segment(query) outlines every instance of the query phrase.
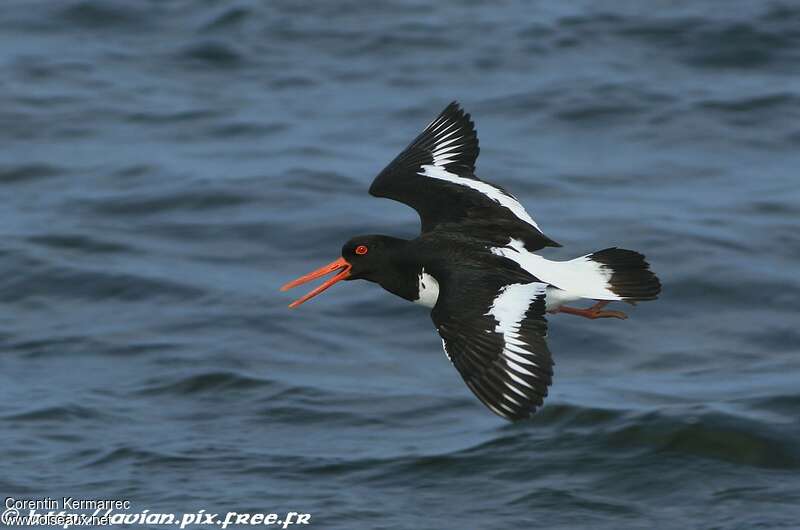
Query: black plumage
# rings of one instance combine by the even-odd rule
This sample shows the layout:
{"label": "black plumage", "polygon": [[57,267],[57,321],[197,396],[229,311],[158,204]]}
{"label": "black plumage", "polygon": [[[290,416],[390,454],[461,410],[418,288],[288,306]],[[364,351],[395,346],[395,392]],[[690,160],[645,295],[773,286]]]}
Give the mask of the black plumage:
{"label": "black plumage", "polygon": [[[447,355],[471,391],[493,412],[511,421],[527,418],[541,406],[552,381],[554,362],[546,342],[547,328],[546,311],[560,311],[590,318],[626,317],[622,312],[601,310],[611,300],[637,301],[655,299],[662,286],[640,253],[613,247],[564,262],[554,262],[530,253],[541,248],[560,245],[545,235],[516,199],[502,188],[482,180],[475,175],[475,164],[479,151],[478,138],[471,118],[454,101],[415,138],[373,181],[370,194],[403,202],[418,211],[422,227],[419,237],[409,240],[382,235],[355,236],[343,246],[341,258],[284,286],[290,288],[335,271],[338,275],[290,305],[294,307],[341,280],[365,279],[404,299],[432,307],[431,316]],[[599,302],[587,310],[564,306],[564,301],[591,298]]]}

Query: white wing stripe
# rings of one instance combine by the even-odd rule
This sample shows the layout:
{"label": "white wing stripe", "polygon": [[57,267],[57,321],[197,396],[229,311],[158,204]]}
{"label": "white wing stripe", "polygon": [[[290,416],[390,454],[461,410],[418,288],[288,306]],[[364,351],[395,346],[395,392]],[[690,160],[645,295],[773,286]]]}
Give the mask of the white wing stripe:
{"label": "white wing stripe", "polygon": [[[440,149],[433,152],[433,155],[435,158],[458,153],[463,146],[463,144],[459,144],[457,145],[451,146]],[[456,141],[461,139],[459,137],[453,140]]]}
{"label": "white wing stripe", "polygon": [[452,127],[448,127],[437,133],[436,144],[437,146],[441,142],[454,135],[461,133],[463,130],[456,126]]}
{"label": "white wing stripe", "polygon": [[522,379],[517,376],[511,371],[506,371],[506,374],[518,383],[528,388],[533,389],[535,388],[530,385],[530,384],[526,382]]}
{"label": "white wing stripe", "polygon": [[526,370],[519,365],[512,361],[506,358],[506,365],[511,369],[521,374],[525,375],[529,375],[538,378],[538,376],[533,373]]}
{"label": "white wing stripe", "polygon": [[461,130],[456,123],[444,121],[431,131],[436,141],[440,140],[442,135],[449,131],[456,131]]}
{"label": "white wing stripe", "polygon": [[445,121],[436,128],[439,130],[432,131],[436,139],[440,140],[443,135],[452,133],[453,132],[461,130],[458,123],[454,122],[449,122]]}
{"label": "white wing stripe", "polygon": [[522,321],[531,304],[537,297],[546,295],[546,284],[538,282],[534,282],[526,284],[510,284],[503,287],[494,300],[490,309],[486,314],[493,316],[498,323],[494,331],[502,333],[505,341],[520,344],[524,344],[516,338]]}
{"label": "white wing stripe", "polygon": [[444,339],[442,339],[442,345],[444,352],[446,355],[448,359],[448,360],[452,362],[452,360],[448,351],[447,350],[446,343]]}
{"label": "white wing stripe", "polygon": [[516,217],[542,232],[537,224],[524,209],[520,203],[514,198],[491,185],[481,181],[464,178],[448,172],[442,168],[435,165],[422,165],[420,175],[450,182],[471,188],[481,193],[490,199],[511,211]]}
{"label": "white wing stripe", "polygon": [[434,153],[435,152],[437,152],[445,147],[458,140],[463,138],[463,136],[460,136],[456,138],[453,138],[444,142],[437,142]]}
{"label": "white wing stripe", "polygon": [[445,117],[438,117],[426,128],[432,132],[434,132],[439,128],[447,124],[453,124],[454,122]]}
{"label": "white wing stripe", "polygon": [[444,123],[448,123],[448,119],[444,117],[440,116],[430,122],[426,128],[426,130],[433,132],[440,126]]}
{"label": "white wing stripe", "polygon": [[527,353],[527,350],[523,348],[529,346],[524,342],[520,340],[515,336],[510,335],[506,339],[506,348],[510,349],[514,349],[522,351],[522,353]]}
{"label": "white wing stripe", "polygon": [[[525,350],[520,346],[528,346],[519,337],[519,330],[522,322],[532,303],[539,297],[545,295],[547,286],[543,283],[535,282],[526,284],[510,284],[503,287],[494,300],[489,310],[486,314],[491,316],[498,322],[494,331],[502,334],[504,341],[504,348],[501,354],[505,357],[506,375],[520,385],[532,389],[534,388],[517,374],[540,378],[535,374],[516,363],[538,366],[534,363],[509,349],[513,348],[524,355],[530,355],[529,351]],[[520,393],[513,386],[506,383],[513,391]]]}
{"label": "white wing stripe", "polygon": [[591,260],[584,256],[567,261],[551,261],[530,252],[525,249],[523,242],[512,238],[507,246],[491,248],[492,253],[505,257],[517,263],[525,270],[540,280],[566,291],[570,295],[574,295],[578,298],[586,298],[608,300],[618,300],[622,298],[610,290],[609,282],[613,273],[602,264]]}
{"label": "white wing stripe", "polygon": [[499,405],[508,411],[513,414],[514,412],[515,411],[504,403],[500,402]]}
{"label": "white wing stripe", "polygon": [[455,148],[451,150],[444,150],[440,152],[433,152],[434,165],[438,166],[442,166],[453,161],[448,158],[451,156],[459,154],[458,148],[462,147],[460,145]]}
{"label": "white wing stripe", "polygon": [[528,397],[525,393],[514,386],[509,382],[507,381],[505,382],[506,386],[519,395],[527,399]]}
{"label": "white wing stripe", "polygon": [[507,349],[505,349],[503,353],[507,358],[515,361],[520,363],[530,365],[536,367],[537,365],[533,362],[521,356],[514,353]]}
{"label": "white wing stripe", "polygon": [[[457,156],[459,153],[457,149],[455,150],[444,150],[441,152],[437,152],[433,153],[433,162],[435,166],[444,166],[454,161],[449,158],[452,156]],[[458,147],[462,146],[457,146]]]}
{"label": "white wing stripe", "polygon": [[506,347],[507,349],[523,353],[523,354],[527,352],[526,348],[530,346],[516,336],[509,336]]}
{"label": "white wing stripe", "polygon": [[522,403],[518,402],[516,399],[512,398],[509,394],[503,392],[502,397],[510,401],[518,406],[523,406]]}

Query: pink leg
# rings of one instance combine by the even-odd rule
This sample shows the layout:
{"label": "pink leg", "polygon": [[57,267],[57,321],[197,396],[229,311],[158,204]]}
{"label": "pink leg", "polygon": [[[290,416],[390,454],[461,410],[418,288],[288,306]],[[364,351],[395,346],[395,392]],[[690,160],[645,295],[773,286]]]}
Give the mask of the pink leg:
{"label": "pink leg", "polygon": [[619,311],[606,310],[602,310],[610,301],[599,301],[591,307],[584,309],[575,308],[564,306],[559,307],[554,313],[558,313],[559,312],[576,315],[591,319],[604,318],[611,318],[628,319],[627,315],[623,312]]}

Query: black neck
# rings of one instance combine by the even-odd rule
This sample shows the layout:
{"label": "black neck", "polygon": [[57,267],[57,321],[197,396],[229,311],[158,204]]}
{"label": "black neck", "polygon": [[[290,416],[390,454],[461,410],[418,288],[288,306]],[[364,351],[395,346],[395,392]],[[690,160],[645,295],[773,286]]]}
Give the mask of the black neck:
{"label": "black neck", "polygon": [[418,300],[419,294],[419,272],[422,266],[411,263],[401,263],[394,264],[385,274],[380,275],[376,280],[384,289],[400,297],[410,301]]}
{"label": "black neck", "polygon": [[410,301],[418,300],[419,294],[419,273],[423,266],[415,252],[412,251],[413,241],[384,236],[384,257],[377,268],[369,274],[365,275],[365,279],[379,284],[386,290],[395,295]]}

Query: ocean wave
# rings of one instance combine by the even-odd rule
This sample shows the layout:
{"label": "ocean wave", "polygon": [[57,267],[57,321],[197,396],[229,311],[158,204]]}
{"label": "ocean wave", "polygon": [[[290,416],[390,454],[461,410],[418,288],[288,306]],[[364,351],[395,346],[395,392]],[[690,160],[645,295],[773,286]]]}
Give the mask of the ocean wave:
{"label": "ocean wave", "polygon": [[53,17],[84,28],[106,30],[110,28],[123,29],[141,28],[149,18],[147,10],[139,10],[132,7],[133,5],[121,5],[115,2],[103,1],[81,1],[77,2],[64,2],[65,6],[57,11]]}
{"label": "ocean wave", "polygon": [[209,121],[215,118],[221,117],[218,112],[207,109],[190,109],[188,110],[175,111],[171,110],[161,112],[148,110],[149,111],[138,111],[129,113],[122,116],[125,119],[133,123],[139,123],[151,125],[160,125],[190,123],[205,121]]}
{"label": "ocean wave", "polygon": [[46,164],[35,163],[10,166],[0,166],[0,184],[10,184],[24,182],[36,181],[66,173],[66,169]]}
{"label": "ocean wave", "polygon": [[61,405],[39,407],[22,412],[13,413],[2,416],[3,420],[13,421],[38,422],[38,421],[45,422],[50,421],[60,423],[66,421],[87,420],[104,420],[109,418],[109,415],[96,408],[74,404],[63,404]]}
{"label": "ocean wave", "polygon": [[51,233],[51,234],[31,236],[25,240],[35,245],[39,245],[53,249],[77,251],[88,254],[100,254],[132,252],[134,248],[128,245],[113,241],[105,241],[81,234],[61,234]]}
{"label": "ocean wave", "polygon": [[231,190],[215,190],[205,187],[201,190],[187,190],[170,194],[165,193],[157,194],[129,194],[108,196],[101,199],[84,199],[77,203],[87,211],[96,215],[115,216],[151,216],[174,210],[208,210],[241,206],[253,201],[253,197]]}
{"label": "ocean wave", "polygon": [[266,389],[274,386],[274,382],[269,380],[245,375],[239,373],[218,371],[187,376],[181,376],[168,381],[152,381],[145,384],[144,388],[139,389],[137,393],[141,395],[158,395],[167,394],[186,395],[212,393],[216,395],[232,391],[238,392],[256,388]]}
{"label": "ocean wave", "polygon": [[194,453],[168,453],[164,451],[158,451],[150,449],[143,449],[131,446],[123,446],[102,452],[99,456],[94,456],[85,463],[83,467],[101,467],[109,465],[119,465],[125,462],[132,463],[136,465],[153,466],[177,465],[184,464],[188,466],[195,465],[204,458]]}
{"label": "ocean wave", "polygon": [[213,41],[205,41],[190,44],[184,48],[176,55],[176,59],[187,64],[200,67],[224,68],[228,69],[240,66],[245,62],[244,55],[238,51],[231,45],[223,42]]}
{"label": "ocean wave", "polygon": [[606,430],[597,441],[611,448],[645,448],[654,453],[676,454],[705,459],[720,460],[733,464],[778,469],[800,469],[800,450],[794,442],[797,433],[771,425],[762,421],[710,411],[701,411],[696,413],[680,414],[650,413],[638,416],[627,424]]}
{"label": "ocean wave", "polygon": [[146,277],[129,273],[92,270],[50,264],[37,259],[15,255],[13,260],[8,260],[3,269],[14,271],[0,279],[0,297],[7,303],[36,298],[52,299],[57,298],[92,300],[109,300],[136,301],[148,299],[154,300],[168,298],[180,300],[197,299],[205,294],[203,289],[169,280]]}
{"label": "ocean wave", "polygon": [[202,27],[202,31],[222,31],[237,28],[254,16],[253,9],[237,6],[228,8],[220,13],[216,14],[207,22]]}
{"label": "ocean wave", "polygon": [[650,17],[607,13],[566,17],[557,22],[561,33],[571,34],[577,44],[585,46],[608,36],[634,40],[638,43],[655,47],[662,53],[671,53],[681,61],[691,66],[710,68],[761,68],[781,62],[797,62],[800,58],[792,51],[800,41],[800,34],[791,20],[797,17],[796,10],[769,6],[754,16],[733,17],[729,19],[716,19],[696,16]]}

